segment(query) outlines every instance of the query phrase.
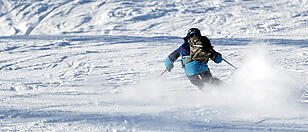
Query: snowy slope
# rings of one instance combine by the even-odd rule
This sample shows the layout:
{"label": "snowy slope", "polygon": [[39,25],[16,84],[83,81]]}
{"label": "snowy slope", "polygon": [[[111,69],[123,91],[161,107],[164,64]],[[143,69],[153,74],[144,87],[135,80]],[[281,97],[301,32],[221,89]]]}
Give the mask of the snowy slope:
{"label": "snowy slope", "polygon": [[[262,1],[246,0],[226,0],[204,1],[200,0],[146,1],[111,0],[105,1],[77,0],[42,1],[38,0],[20,1],[0,0],[0,131],[237,131],[308,131],[307,103],[308,99],[308,39],[307,35],[308,5],[308,0],[280,0],[276,1],[266,0]],[[220,87],[207,86],[203,92],[191,85],[185,76],[178,60],[173,71],[157,78],[164,69],[164,58],[182,43],[182,38],[190,27],[198,27],[204,35],[209,37],[216,50],[223,54],[224,58],[240,69],[236,71],[226,63],[216,64],[210,61],[209,65],[214,76],[224,80],[225,84]]]}
{"label": "snowy slope", "polygon": [[153,1],[110,0],[106,1],[77,0],[73,1],[69,0],[47,1],[35,0],[23,1],[15,0],[17,1],[0,0],[0,11],[1,35],[30,35],[71,34],[94,35],[134,35],[151,36],[153,35],[182,36],[184,31],[193,26],[198,27],[204,31],[204,33],[217,37],[256,37],[267,36],[283,38],[307,38],[307,26],[308,0],[281,0],[275,1],[267,0],[263,1],[245,0],[219,0],[209,1],[195,0],[187,1],[173,0],[167,2],[163,0]]}

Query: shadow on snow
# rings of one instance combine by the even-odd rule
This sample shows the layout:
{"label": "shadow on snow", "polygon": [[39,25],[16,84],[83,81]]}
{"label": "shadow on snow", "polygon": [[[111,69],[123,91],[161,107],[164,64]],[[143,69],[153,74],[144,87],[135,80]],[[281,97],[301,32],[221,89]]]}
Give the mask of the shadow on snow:
{"label": "shadow on snow", "polygon": [[[135,43],[157,42],[158,43],[175,43],[183,42],[182,37],[174,36],[157,36],[151,37],[133,36],[111,35],[84,35],[80,36],[76,35],[45,35],[47,36],[41,35],[31,35],[29,36],[26,35],[22,36],[4,36],[0,37],[0,40],[8,39],[11,40],[62,40],[74,42],[75,41],[80,41],[101,42],[108,42],[111,44]],[[247,45],[251,42],[258,41],[262,41],[277,45],[296,45],[304,47],[308,47],[308,40],[304,40],[282,39],[262,39],[240,38],[210,38],[211,41],[213,45]]]}
{"label": "shadow on snow", "polygon": [[[0,110],[0,120],[12,119],[16,119],[15,121],[26,119],[29,123],[38,121],[44,118],[43,122],[47,124],[62,123],[72,123],[81,122],[91,124],[102,124],[102,126],[108,124],[108,127],[114,128],[123,127],[130,129],[136,128],[142,130],[157,130],[194,131],[215,130],[242,131],[246,130],[255,131],[266,131],[270,130],[275,131],[297,131],[308,130],[306,124],[271,123],[267,123],[263,120],[260,122],[238,121],[223,121],[217,120],[211,121],[187,120],[170,116],[171,112],[162,112],[154,114],[144,113],[145,114],[132,115],[121,113],[113,112],[115,113],[81,113],[69,111],[60,111],[54,110],[50,111],[32,110],[34,111],[24,110],[19,110],[15,109],[13,110]],[[6,126],[5,123],[1,125],[2,127]]]}

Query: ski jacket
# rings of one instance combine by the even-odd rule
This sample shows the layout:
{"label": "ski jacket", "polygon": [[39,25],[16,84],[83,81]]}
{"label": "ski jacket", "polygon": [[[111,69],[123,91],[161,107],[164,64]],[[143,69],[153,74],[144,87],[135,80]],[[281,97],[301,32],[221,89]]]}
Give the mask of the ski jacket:
{"label": "ski jacket", "polygon": [[[181,64],[183,65],[185,61],[185,60],[189,58],[190,50],[190,48],[186,38],[184,38],[184,42],[179,48],[175,50],[166,58],[165,62],[166,66],[168,65],[172,65],[173,68],[173,64],[180,56],[181,58]],[[208,66],[206,62],[194,61],[190,61],[192,62],[187,63],[184,67],[185,74],[188,76],[191,76],[205,72],[208,70]],[[222,58],[220,54],[213,60],[216,63],[220,63],[222,60]]]}

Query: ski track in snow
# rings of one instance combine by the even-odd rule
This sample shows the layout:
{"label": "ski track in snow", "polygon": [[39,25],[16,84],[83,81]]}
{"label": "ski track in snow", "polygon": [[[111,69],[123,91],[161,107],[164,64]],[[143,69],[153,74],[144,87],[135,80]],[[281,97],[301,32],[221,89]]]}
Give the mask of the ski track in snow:
{"label": "ski track in snow", "polygon": [[[82,0],[74,1],[67,0],[53,1],[18,1],[0,0],[0,126],[0,131],[237,131],[286,131],[308,131],[307,103],[308,99],[308,39],[307,34],[308,4],[307,0],[281,0],[277,1],[229,0],[202,1],[198,0],[186,1],[133,1],[121,0],[99,1]],[[187,30],[192,27],[199,27],[203,34],[209,37],[216,50],[223,54],[224,58],[240,68],[240,72],[251,72],[240,76],[227,63],[215,64],[209,61],[209,66],[214,76],[226,80],[227,84],[233,84],[225,87],[233,90],[215,89],[206,89],[203,93],[189,83],[184,74],[179,61],[175,62],[175,68],[158,79],[159,74],[165,69],[164,62],[165,57],[180,45]],[[250,86],[244,82],[240,84],[238,79],[244,79],[255,86]],[[259,56],[260,52],[256,49],[265,50],[266,56]],[[257,67],[249,67],[252,63],[257,63]],[[247,60],[247,56],[252,57],[251,62]],[[262,79],[264,75],[269,81]],[[258,73],[263,73],[259,79]]]}

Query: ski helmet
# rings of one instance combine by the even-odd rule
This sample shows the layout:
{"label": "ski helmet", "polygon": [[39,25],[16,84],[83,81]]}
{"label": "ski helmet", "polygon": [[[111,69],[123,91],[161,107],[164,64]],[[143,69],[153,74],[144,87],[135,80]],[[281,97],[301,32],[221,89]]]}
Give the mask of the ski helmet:
{"label": "ski helmet", "polygon": [[197,28],[192,28],[188,30],[187,36],[190,36],[194,34],[199,35],[201,35],[201,33],[199,29]]}

